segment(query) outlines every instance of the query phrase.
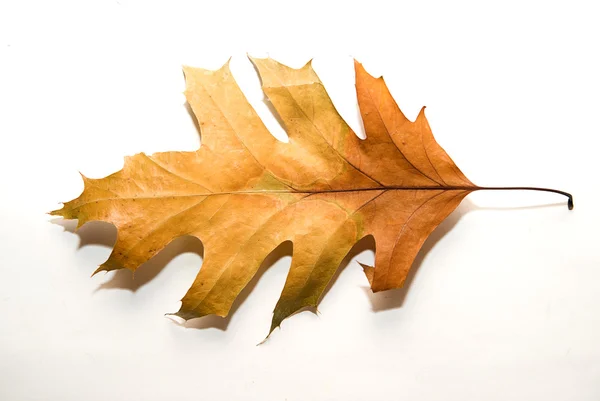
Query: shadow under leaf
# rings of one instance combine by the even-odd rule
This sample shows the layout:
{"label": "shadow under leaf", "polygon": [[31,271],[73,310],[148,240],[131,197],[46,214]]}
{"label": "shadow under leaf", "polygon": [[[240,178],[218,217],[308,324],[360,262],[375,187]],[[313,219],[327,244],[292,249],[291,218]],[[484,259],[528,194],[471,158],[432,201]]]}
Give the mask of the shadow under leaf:
{"label": "shadow under leaf", "polygon": [[[414,261],[403,287],[399,289],[373,293],[369,287],[363,287],[374,312],[394,309],[402,307],[412,283],[424,261],[425,257],[435,246],[458,222],[463,215],[475,210],[489,210],[496,211],[520,209],[536,209],[542,207],[556,207],[564,204],[554,204],[538,206],[498,208],[480,207],[473,203],[469,199],[465,199],[456,210],[437,227],[425,242]],[[136,291],[157,276],[168,263],[180,254],[191,252],[203,257],[204,249],[200,240],[191,236],[184,236],[173,241],[153,258],[141,266],[134,274],[126,269],[118,270],[110,280],[100,285],[97,290],[118,288]],[[170,318],[176,323],[185,327],[201,329],[209,328],[226,329],[232,317],[249,296],[266,270],[282,258],[293,254],[293,246],[290,241],[286,241],[273,250],[265,259],[255,275],[238,296],[226,318],[212,315],[183,322]],[[80,237],[79,248],[92,244],[103,245],[112,248],[116,241],[116,229],[112,224],[96,221],[89,222],[76,231],[76,220],[65,220],[58,218],[50,222],[63,226],[66,231],[74,233]],[[326,296],[343,271],[357,255],[367,250],[375,251],[376,245],[372,236],[367,236],[355,244],[343,260],[325,289],[322,298]]]}
{"label": "shadow under leaf", "polygon": [[140,266],[134,273],[127,269],[123,269],[117,270],[112,278],[98,287],[96,291],[106,289],[125,289],[134,292],[152,280],[176,257],[185,253],[194,253],[202,258],[204,253],[203,243],[197,238],[192,236],[183,236],[174,240],[150,260]]}
{"label": "shadow under leaf", "polygon": [[100,245],[113,248],[116,242],[117,236],[117,229],[113,224],[102,221],[89,221],[77,230],[77,220],[66,220],[62,218],[51,219],[50,222],[63,227],[65,231],[76,234],[79,238],[79,249],[87,245]]}
{"label": "shadow under leaf", "polygon": [[432,233],[427,239],[418,253],[414,261],[402,288],[374,293],[370,287],[363,287],[364,291],[371,303],[372,311],[377,312],[400,308],[403,305],[412,283],[426,256],[445,235],[450,232],[464,214],[476,208],[468,199],[465,199],[458,208],[445,219]]}

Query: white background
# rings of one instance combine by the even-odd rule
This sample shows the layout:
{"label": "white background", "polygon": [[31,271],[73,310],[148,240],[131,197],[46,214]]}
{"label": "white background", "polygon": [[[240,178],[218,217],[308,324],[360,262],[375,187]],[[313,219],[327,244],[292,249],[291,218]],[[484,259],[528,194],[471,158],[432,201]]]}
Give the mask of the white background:
{"label": "white background", "polygon": [[[600,289],[598,155],[599,135],[599,13],[593,1],[405,2],[224,1],[152,4],[146,1],[14,1],[3,1],[0,6],[0,394],[2,400],[503,400],[600,400]],[[292,317],[261,346],[290,263],[289,249],[281,249],[269,260],[227,320],[211,318],[180,324],[162,315],[175,310],[201,265],[201,244],[193,239],[180,239],[137,272],[135,281],[125,272],[88,277],[106,259],[116,235],[113,226],[92,223],[73,234],[73,226],[44,214],[80,194],[83,185],[77,171],[98,178],[120,169],[123,156],[143,151],[194,150],[201,142],[184,102],[181,64],[217,69],[232,55],[232,70],[242,89],[276,136],[283,133],[265,105],[255,73],[245,55],[270,56],[297,68],[311,58],[339,110],[357,132],[362,132],[354,94],[352,56],[361,61],[372,74],[384,74],[399,104],[410,118],[425,104],[436,137],[470,179],[480,185],[532,185],[558,188],[574,193],[576,209],[569,213],[563,196],[532,193],[479,193],[469,196],[426,242],[404,289],[373,295],[357,262],[349,261],[320,305],[320,315],[305,313]],[[352,254],[361,261],[373,261],[368,244],[362,244]]]}

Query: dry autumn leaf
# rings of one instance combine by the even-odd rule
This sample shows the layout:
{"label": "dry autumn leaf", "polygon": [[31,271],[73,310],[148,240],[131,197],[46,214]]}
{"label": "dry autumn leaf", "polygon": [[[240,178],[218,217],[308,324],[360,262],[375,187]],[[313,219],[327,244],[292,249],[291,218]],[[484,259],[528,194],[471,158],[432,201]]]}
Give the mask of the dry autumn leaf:
{"label": "dry autumn leaf", "polygon": [[[237,85],[227,64],[217,71],[185,67],[186,95],[201,128],[202,146],[196,152],[165,152],[148,156],[142,153],[126,158],[123,169],[103,179],[84,178],[83,194],[50,214],[78,220],[78,227],[93,219],[113,223],[119,231],[111,257],[96,271],[107,271],[124,268],[134,271],[177,237],[191,235],[201,239],[205,248],[204,262],[176,315],[188,319],[214,314],[226,317],[237,296],[252,278],[267,255],[285,240],[293,243],[292,263],[283,291],[274,311],[271,331],[290,315],[306,307],[315,307],[338,266],[356,242],[368,235],[374,236],[376,247],[375,267],[362,266],[374,292],[401,287],[419,250],[429,235],[458,205],[467,194],[483,189],[470,182],[435,140],[422,109],[414,122],[409,121],[400,110],[382,79],[371,77],[359,63],[355,63],[357,96],[366,133],[366,140],[360,140],[339,115],[310,63],[299,69],[292,69],[271,59],[252,59],[260,74],[263,89],[282,120],[289,136],[289,143],[280,142],[270,134]],[[572,209],[572,196],[561,191],[542,189],[567,195]]]}

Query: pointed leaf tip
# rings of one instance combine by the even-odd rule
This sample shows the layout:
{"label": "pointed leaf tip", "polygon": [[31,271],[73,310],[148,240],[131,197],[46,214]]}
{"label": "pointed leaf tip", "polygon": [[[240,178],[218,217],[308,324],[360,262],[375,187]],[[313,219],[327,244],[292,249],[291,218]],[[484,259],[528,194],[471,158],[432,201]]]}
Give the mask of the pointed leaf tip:
{"label": "pointed leaf tip", "polygon": [[359,264],[363,269],[363,271],[368,280],[369,284],[372,285],[373,283],[374,271],[374,267],[369,265],[364,264],[360,262],[358,262]]}
{"label": "pointed leaf tip", "polygon": [[94,277],[97,274],[101,272],[105,272],[106,273],[111,270],[109,270],[104,267],[104,265],[100,265],[91,275],[90,277]]}
{"label": "pointed leaf tip", "polygon": [[63,216],[62,212],[64,208],[65,207],[61,207],[61,208],[47,212],[46,214],[54,216],[58,216],[62,217]]}
{"label": "pointed leaf tip", "polygon": [[307,62],[306,62],[302,68],[303,69],[313,69],[312,64],[314,60],[314,58],[309,59]]}

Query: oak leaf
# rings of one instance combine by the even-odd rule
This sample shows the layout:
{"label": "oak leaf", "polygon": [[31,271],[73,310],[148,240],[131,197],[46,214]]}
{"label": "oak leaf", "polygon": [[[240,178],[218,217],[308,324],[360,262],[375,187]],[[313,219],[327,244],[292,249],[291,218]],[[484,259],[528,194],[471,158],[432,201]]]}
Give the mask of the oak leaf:
{"label": "oak leaf", "polygon": [[134,271],[177,237],[191,235],[201,239],[205,249],[204,262],[176,315],[188,320],[211,314],[226,316],[237,296],[253,277],[268,254],[285,240],[293,243],[292,264],[280,298],[274,310],[271,331],[290,315],[306,307],[315,307],[340,263],[357,241],[372,235],[377,246],[374,267],[362,265],[372,289],[376,292],[401,287],[419,250],[429,235],[458,205],[465,196],[479,188],[469,181],[434,138],[422,108],[414,122],[406,118],[392,97],[383,79],[371,77],[359,63],[355,63],[357,96],[366,134],[366,140],[359,139],[338,113],[310,62],[300,69],[292,69],[271,59],[252,59],[261,77],[263,90],[281,118],[289,137],[289,143],[280,142],[270,134],[236,83],[227,64],[217,71],[185,67],[186,97],[201,128],[202,146],[195,152],[140,153],[126,158],[123,169],[102,179],[84,178],[83,194],[50,214],[78,220],[78,227],[93,219],[113,223],[118,229],[117,241],[109,258],[97,271],[107,271],[124,268]]}

